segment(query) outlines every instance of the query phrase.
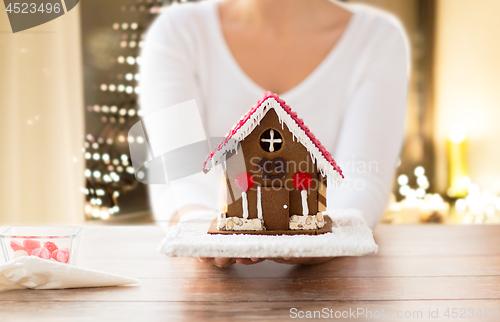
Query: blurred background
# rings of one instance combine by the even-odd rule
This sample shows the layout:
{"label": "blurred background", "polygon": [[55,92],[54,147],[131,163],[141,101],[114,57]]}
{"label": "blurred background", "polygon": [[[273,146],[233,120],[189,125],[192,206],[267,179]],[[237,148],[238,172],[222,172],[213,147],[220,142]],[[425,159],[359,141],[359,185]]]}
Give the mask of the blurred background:
{"label": "blurred background", "polygon": [[[128,147],[128,129],[139,120],[138,81],[139,55],[145,31],[162,9],[176,1],[152,0],[85,0],[64,16],[37,27],[13,35],[5,10],[0,11],[0,224],[47,224],[51,223],[124,224],[151,223],[152,219],[148,204],[146,187],[135,179],[129,156]],[[497,147],[500,138],[500,80],[500,21],[497,16],[500,11],[500,0],[348,0],[374,6],[392,13],[402,21],[411,43],[412,63],[405,141],[394,180],[393,192],[382,221],[393,224],[441,223],[446,224],[500,224],[500,151]]]}

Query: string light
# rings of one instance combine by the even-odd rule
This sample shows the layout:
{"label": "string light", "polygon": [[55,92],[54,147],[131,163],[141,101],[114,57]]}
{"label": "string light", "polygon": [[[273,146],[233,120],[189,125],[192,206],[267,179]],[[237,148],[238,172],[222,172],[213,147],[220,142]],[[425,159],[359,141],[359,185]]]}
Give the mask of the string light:
{"label": "string light", "polygon": [[107,208],[103,208],[102,210],[101,208],[100,215],[101,219],[106,220],[108,220],[110,216],[109,210]]}
{"label": "string light", "polygon": [[421,166],[417,166],[414,171],[415,176],[418,177],[423,176],[425,173],[425,169]]}
{"label": "string light", "polygon": [[111,172],[110,175],[111,179],[116,182],[118,182],[120,180],[120,176],[116,173],[115,172]]}
{"label": "string light", "polygon": [[[141,136],[128,136],[125,129],[127,125],[132,125],[137,121],[133,118],[142,116],[142,111],[138,110],[138,95],[141,89],[136,82],[140,81],[140,76],[137,70],[142,61],[138,50],[144,45],[145,32],[142,31],[142,25],[147,26],[152,19],[151,15],[140,15],[136,21],[111,22],[108,28],[114,30],[117,40],[114,46],[122,53],[114,55],[108,58],[116,63],[113,67],[121,69],[110,76],[110,70],[102,71],[102,80],[106,79],[105,83],[97,82],[97,90],[102,93],[97,98],[103,97],[103,101],[109,105],[96,104],[86,106],[86,111],[94,113],[111,114],[109,115],[99,115],[95,119],[104,123],[101,131],[97,136],[97,140],[89,133],[83,143],[82,156],[87,162],[87,168],[83,171],[89,186],[81,190],[86,195],[85,210],[86,217],[105,220],[120,212],[117,199],[121,191],[128,191],[132,185],[132,177],[135,173],[128,155],[122,153],[115,155],[116,151],[124,151],[127,141],[131,144],[136,143],[141,144],[145,143],[145,138]],[[138,11],[156,14],[161,11],[162,0],[141,0],[135,5],[121,5],[120,9],[122,13]],[[142,170],[137,173],[137,178],[144,178],[145,174]],[[28,120],[28,124],[35,124],[35,121]],[[117,143],[117,147],[111,146]],[[72,159],[78,161],[78,157]],[[109,190],[112,185],[113,190]]]}
{"label": "string light", "polygon": [[92,217],[97,218],[101,217],[100,216],[100,211],[98,207],[93,207],[92,212]]}
{"label": "string light", "polygon": [[397,182],[398,180],[398,183],[402,186],[407,185],[409,181],[408,177],[405,175],[403,174],[399,176]]}
{"label": "string light", "polygon": [[400,187],[399,191],[402,196],[407,196],[409,194],[410,190],[411,190],[409,186],[405,185]]}
{"label": "string light", "polygon": [[417,190],[416,188],[416,197],[419,198],[424,198],[426,194],[426,190],[422,188],[418,188]]}

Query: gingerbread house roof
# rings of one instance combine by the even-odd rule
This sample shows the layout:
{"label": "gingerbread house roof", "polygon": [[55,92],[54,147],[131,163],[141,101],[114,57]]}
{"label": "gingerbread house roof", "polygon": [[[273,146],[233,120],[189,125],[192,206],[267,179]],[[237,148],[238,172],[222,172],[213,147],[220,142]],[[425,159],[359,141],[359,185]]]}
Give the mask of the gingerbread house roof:
{"label": "gingerbread house roof", "polygon": [[268,111],[274,109],[278,117],[281,124],[285,124],[292,134],[294,138],[304,146],[310,154],[313,161],[315,161],[319,170],[322,174],[332,176],[339,185],[344,177],[341,170],[331,155],[297,115],[279,96],[268,91],[259,102],[249,110],[247,114],[243,116],[228,134],[226,138],[217,146],[204,163],[202,171],[206,173],[210,171],[211,167],[216,165],[223,161],[228,152],[237,150],[238,143],[247,137],[259,124]]}

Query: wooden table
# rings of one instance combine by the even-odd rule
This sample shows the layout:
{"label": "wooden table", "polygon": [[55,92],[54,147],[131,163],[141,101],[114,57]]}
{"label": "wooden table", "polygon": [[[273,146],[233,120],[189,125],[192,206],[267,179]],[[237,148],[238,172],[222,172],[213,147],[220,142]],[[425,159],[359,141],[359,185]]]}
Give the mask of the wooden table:
{"label": "wooden table", "polygon": [[[481,310],[484,319],[485,309],[496,309],[498,317],[500,305],[500,226],[394,226],[380,225],[375,232],[375,238],[380,247],[378,255],[362,257],[338,258],[328,263],[312,267],[302,266],[289,266],[268,262],[250,266],[235,265],[227,270],[205,265],[192,258],[168,258],[157,253],[156,248],[163,235],[159,227],[151,226],[129,227],[86,227],[83,234],[78,266],[137,277],[143,281],[141,286],[62,290],[19,290],[0,293],[0,321],[24,321],[31,317],[36,321],[166,321],[286,319],[308,311],[320,311],[332,314],[363,309],[366,313],[358,315],[357,321],[367,320],[366,315],[379,316],[378,321],[456,321],[483,320],[475,315]],[[453,312],[462,313],[466,309],[465,318],[452,318]],[[438,310],[439,318],[429,318],[429,312]],[[393,319],[381,318],[382,310],[385,317],[391,312]],[[414,318],[397,318],[397,314],[410,316]],[[473,310],[475,318],[467,318]],[[499,317],[484,320],[495,322]],[[444,316],[448,308],[450,319]]]}

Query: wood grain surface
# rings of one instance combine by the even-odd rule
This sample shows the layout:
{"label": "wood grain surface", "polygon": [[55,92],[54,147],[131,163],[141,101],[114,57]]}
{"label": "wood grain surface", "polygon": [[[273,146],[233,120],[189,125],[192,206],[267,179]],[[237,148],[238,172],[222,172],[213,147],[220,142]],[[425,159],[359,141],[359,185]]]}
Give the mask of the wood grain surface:
{"label": "wood grain surface", "polygon": [[[137,286],[59,290],[17,290],[0,293],[0,321],[24,321],[32,319],[38,321],[188,321],[287,320],[309,312],[326,320],[335,318],[335,313],[345,315],[335,320],[417,321],[500,321],[500,226],[444,226],[440,225],[402,226],[380,225],[375,232],[375,238],[380,247],[379,254],[370,256],[337,258],[325,264],[314,266],[289,266],[267,261],[251,266],[235,265],[225,269],[204,265],[194,258],[169,258],[159,254],[156,249],[163,236],[161,229],[155,226],[85,227],[80,248],[78,266],[136,277],[142,279],[142,284]],[[484,317],[494,309],[498,317]],[[438,312],[438,318],[429,317],[430,312]],[[452,312],[457,312],[457,317],[453,318]],[[360,313],[357,317],[352,312]]]}

